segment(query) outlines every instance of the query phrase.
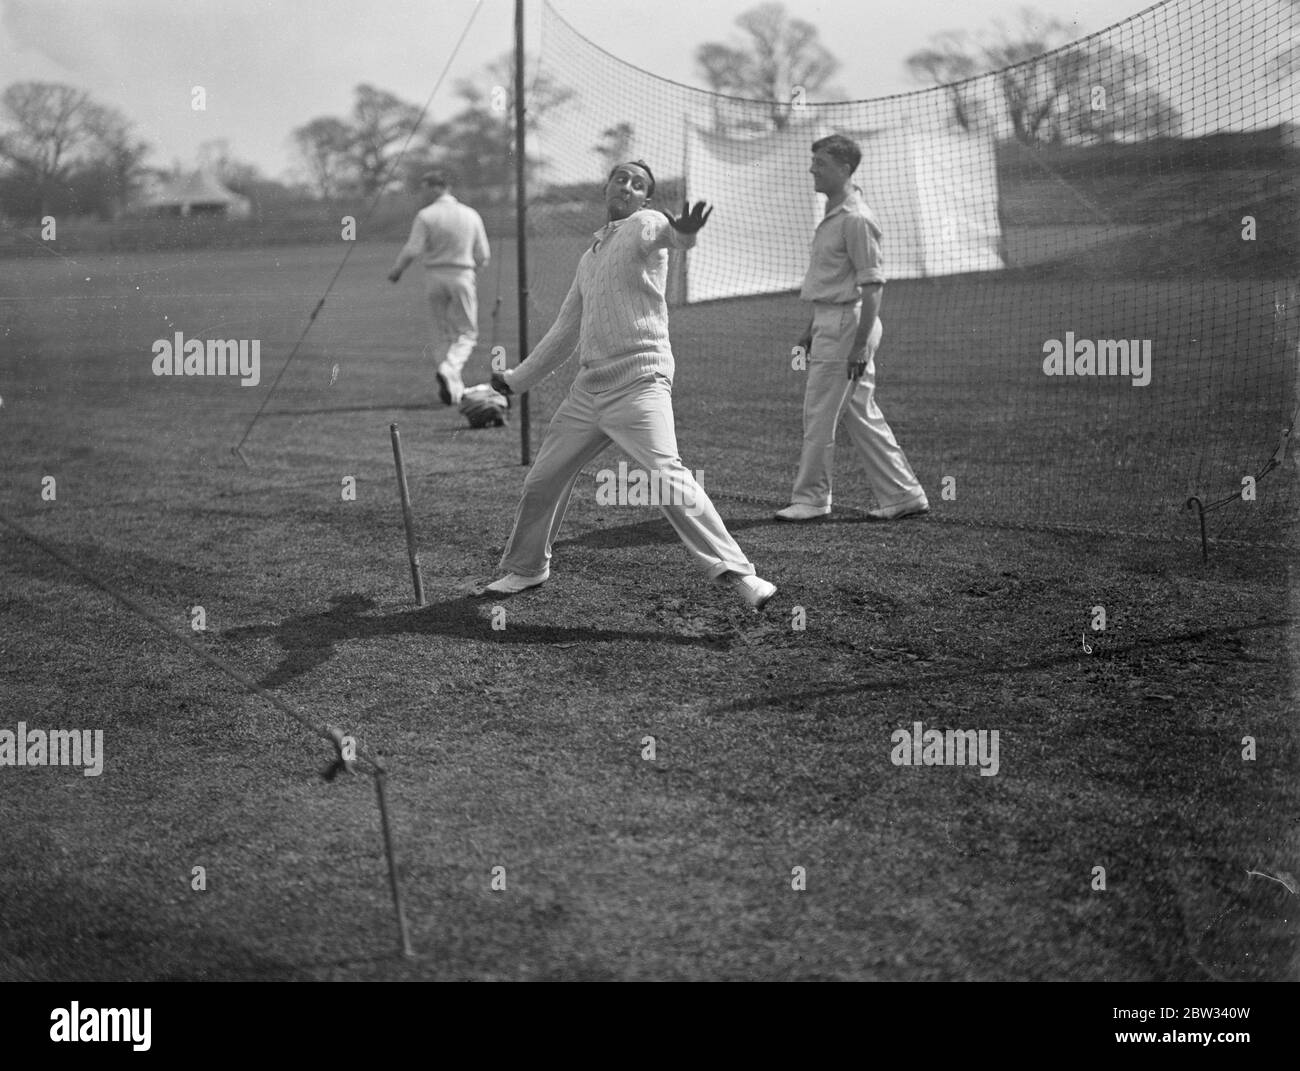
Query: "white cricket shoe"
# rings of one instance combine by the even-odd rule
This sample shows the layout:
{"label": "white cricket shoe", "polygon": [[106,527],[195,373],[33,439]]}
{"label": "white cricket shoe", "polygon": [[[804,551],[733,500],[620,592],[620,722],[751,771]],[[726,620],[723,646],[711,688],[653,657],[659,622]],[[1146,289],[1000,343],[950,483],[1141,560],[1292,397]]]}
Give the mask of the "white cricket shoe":
{"label": "white cricket shoe", "polygon": [[874,520],[883,521],[892,521],[925,514],[929,512],[929,504],[926,496],[923,492],[920,496],[891,507],[874,509],[867,511],[867,516]]}
{"label": "white cricket shoe", "polygon": [[729,571],[718,578],[719,582],[734,589],[750,607],[757,611],[762,610],[767,603],[778,591],[775,585],[755,575],[744,575]]}
{"label": "white cricket shoe", "polygon": [[514,594],[545,583],[549,577],[549,568],[541,574],[536,576],[524,576],[513,572],[487,585],[483,591],[498,594]]}
{"label": "white cricket shoe", "polygon": [[810,521],[827,516],[831,511],[831,506],[820,507],[796,503],[777,511],[774,515],[775,519],[783,521],[796,522]]}

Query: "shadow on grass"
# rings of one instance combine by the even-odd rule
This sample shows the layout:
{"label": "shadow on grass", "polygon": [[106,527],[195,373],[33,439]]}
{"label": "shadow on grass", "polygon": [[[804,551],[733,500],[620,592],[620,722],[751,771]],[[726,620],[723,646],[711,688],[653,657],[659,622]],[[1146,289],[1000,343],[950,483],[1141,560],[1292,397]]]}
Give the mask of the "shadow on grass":
{"label": "shadow on grass", "polygon": [[[553,547],[578,546],[600,549],[677,543],[680,538],[665,517],[660,516],[654,519],[631,524],[597,528],[555,542]],[[796,529],[829,525],[848,525],[863,524],[884,528],[895,528],[927,523],[926,519],[910,518],[902,521],[884,522],[862,515],[834,514],[822,520],[800,523],[778,521],[770,517],[724,519],[727,528],[731,533],[759,528]]]}
{"label": "shadow on grass", "polygon": [[568,538],[555,541],[553,549],[569,546],[578,546],[596,549],[610,549],[622,547],[677,543],[680,539],[665,517],[660,516],[654,519],[631,524],[590,529]]}
{"label": "shadow on grass", "polygon": [[912,517],[894,521],[881,521],[867,515],[865,511],[854,513],[836,511],[822,519],[804,522],[791,522],[778,520],[770,515],[762,517],[730,520],[726,522],[729,530],[736,531],[758,528],[776,527],[785,530],[796,530],[819,527],[863,524],[881,528],[909,528],[914,524],[928,524],[928,518]]}
{"label": "shadow on grass", "polygon": [[118,889],[82,882],[65,875],[24,888],[25,914],[10,918],[0,932],[10,965],[5,975],[40,981],[77,982],[104,981],[206,981],[228,978],[247,980],[311,980],[312,976],[300,966],[260,949],[253,941],[240,939],[218,919],[196,925],[192,918],[146,908],[138,898]]}
{"label": "shadow on grass", "polygon": [[925,692],[936,684],[959,682],[987,676],[999,677],[1030,673],[1077,664],[1120,660],[1126,655],[1215,639],[1231,642],[1239,633],[1284,628],[1291,623],[1286,618],[1193,631],[1139,641],[1096,654],[1074,653],[1054,655],[1018,664],[985,664],[942,672],[920,672],[906,676],[893,676],[843,685],[750,696],[718,704],[710,708],[711,712],[738,712],[791,703],[803,703],[836,697],[876,692]]}
{"label": "shadow on grass", "polygon": [[374,640],[403,635],[441,636],[513,645],[552,645],[581,643],[642,642],[725,649],[730,637],[681,635],[662,631],[607,629],[585,626],[535,625],[513,621],[508,629],[492,629],[492,608],[508,597],[464,596],[380,616],[369,616],[378,605],[373,598],[355,592],[331,597],[332,609],[288,618],[276,625],[256,625],[224,630],[222,640],[273,639],[286,654],[279,664],[258,682],[264,688],[278,687],[330,661],[339,642]]}

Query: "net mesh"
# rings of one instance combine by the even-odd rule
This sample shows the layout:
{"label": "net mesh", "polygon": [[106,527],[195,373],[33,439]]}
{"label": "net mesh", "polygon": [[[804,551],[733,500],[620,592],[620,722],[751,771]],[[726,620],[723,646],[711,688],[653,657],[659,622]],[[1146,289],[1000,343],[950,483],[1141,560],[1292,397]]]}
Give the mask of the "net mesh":
{"label": "net mesh", "polygon": [[[808,167],[815,137],[845,133],[862,145],[865,159],[853,177],[882,224],[885,271],[875,396],[939,516],[972,522],[1021,523],[1183,538],[1199,531],[1188,498],[1201,498],[1213,537],[1257,542],[1291,538],[1297,517],[1295,460],[1285,445],[1296,415],[1300,330],[1294,94],[1298,4],[1269,0],[1170,0],[1065,48],[956,84],[875,100],[816,104],[792,86],[788,101],[743,100],[692,89],[627,65],[585,39],[547,5],[536,72],[567,99],[538,119],[531,146],[541,165],[529,202],[530,337],[535,343],[553,320],[583,252],[605,221],[601,185],[612,163],[641,156],[656,172],[655,205],[676,212],[685,195],[716,206],[695,250],[672,256],[668,284],[679,447],[712,497],[740,496],[781,506],[788,500],[801,446],[804,373],[791,351],[810,316],[797,294],[824,199],[813,193]],[[834,502],[863,508],[875,505],[862,465],[843,441],[835,465]],[[532,392],[534,448],[577,371],[576,358]],[[613,449],[588,471],[617,463]]]}

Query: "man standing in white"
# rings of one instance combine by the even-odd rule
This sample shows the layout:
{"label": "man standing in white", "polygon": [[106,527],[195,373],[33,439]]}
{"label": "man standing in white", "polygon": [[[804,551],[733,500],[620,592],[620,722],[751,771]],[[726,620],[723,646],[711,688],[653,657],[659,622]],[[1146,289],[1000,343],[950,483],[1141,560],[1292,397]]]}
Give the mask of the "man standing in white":
{"label": "man standing in white", "polygon": [[492,376],[492,386],[504,394],[527,391],[578,352],[580,367],[567,399],[558,407],[525,483],[514,526],[500,562],[507,575],[487,586],[485,592],[509,595],[541,584],[549,578],[552,542],[561,525],[580,470],[613,443],[623,450],[664,490],[660,507],[697,563],[714,583],[733,588],[749,606],[760,610],[776,592],[775,586],[759,577],[678,452],[671,393],[675,362],[670,346],[665,289],[669,249],[690,249],[711,213],[702,201],[675,219],[645,206],[654,194],[654,176],[643,160],[616,165],[603,188],[608,220],[581,259],[573,282],[552,328],[518,367]]}
{"label": "man standing in white", "polygon": [[851,180],[862,156],[856,142],[837,134],[815,141],[811,169],[815,190],[827,197],[826,212],[814,235],[808,269],[799,297],[813,304],[811,323],[799,344],[809,356],[803,415],[804,436],[800,466],[794,482],[791,504],[775,513],[778,520],[807,521],[824,517],[831,512],[834,439],[841,412],[849,438],[864,461],[870,485],[880,506],[867,514],[875,520],[892,520],[928,512],[928,499],[874,399],[874,356],[883,332],[879,312],[885,276],[879,242],[883,231]]}
{"label": "man standing in white", "polygon": [[458,404],[464,389],[462,371],[478,340],[476,280],[475,271],[489,263],[490,251],[483,222],[478,213],[449,194],[451,178],[445,171],[428,172],[422,182],[434,200],[417,214],[408,240],[387,278],[395,284],[412,261],[422,256],[426,274],[426,291],[433,317],[435,354],[443,352],[436,374],[440,399],[444,405]]}

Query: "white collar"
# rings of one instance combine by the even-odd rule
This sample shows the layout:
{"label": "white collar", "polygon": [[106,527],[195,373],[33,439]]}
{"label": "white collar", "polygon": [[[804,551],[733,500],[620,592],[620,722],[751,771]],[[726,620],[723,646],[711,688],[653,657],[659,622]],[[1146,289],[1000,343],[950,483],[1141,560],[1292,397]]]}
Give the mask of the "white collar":
{"label": "white collar", "polygon": [[822,219],[828,218],[832,215],[841,210],[846,210],[851,206],[862,200],[863,194],[862,189],[855,183],[851,187],[845,198],[835,208],[827,210]]}
{"label": "white collar", "polygon": [[593,233],[593,237],[598,240],[603,240],[611,231],[631,218],[630,216],[617,220],[610,220],[601,228]]}

